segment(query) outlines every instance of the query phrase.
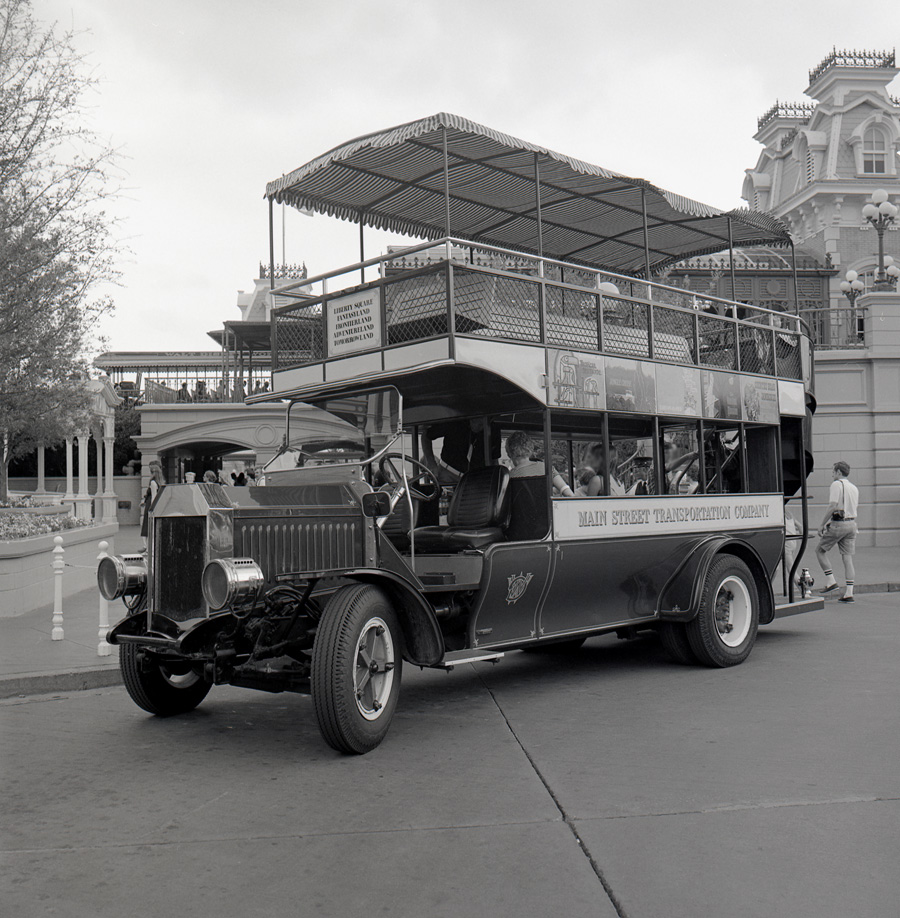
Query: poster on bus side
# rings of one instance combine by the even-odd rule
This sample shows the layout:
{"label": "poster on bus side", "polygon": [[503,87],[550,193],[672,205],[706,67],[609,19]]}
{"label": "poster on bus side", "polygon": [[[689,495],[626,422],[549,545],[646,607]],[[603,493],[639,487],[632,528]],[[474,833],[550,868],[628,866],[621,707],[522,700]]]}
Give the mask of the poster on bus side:
{"label": "poster on bus side", "polygon": [[549,349],[549,403],[554,406],[565,408],[578,408],[600,410],[606,406],[606,395],[604,369],[604,358],[600,355],[553,349]]}
{"label": "poster on bus side", "polygon": [[701,394],[700,371],[694,367],[663,364],[657,364],[656,369],[657,395],[657,414],[680,417],[699,417],[701,413]]}
{"label": "poster on bus side", "polygon": [[739,374],[720,371],[702,371],[703,411],[704,417],[729,420],[742,420],[742,399],[740,379]]}
{"label": "poster on bus side", "polygon": [[656,409],[656,366],[650,363],[630,359],[606,356],[606,402],[608,410],[619,411],[653,413]]}
{"label": "poster on bus side", "polygon": [[777,380],[766,378],[743,376],[741,380],[743,420],[768,424],[775,424],[779,423],[778,390]]}

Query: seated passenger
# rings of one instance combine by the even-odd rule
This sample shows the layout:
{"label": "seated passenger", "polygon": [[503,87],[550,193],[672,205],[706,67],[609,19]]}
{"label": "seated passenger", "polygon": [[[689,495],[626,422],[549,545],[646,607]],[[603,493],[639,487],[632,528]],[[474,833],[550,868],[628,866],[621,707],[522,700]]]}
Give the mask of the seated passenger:
{"label": "seated passenger", "polygon": [[[506,452],[512,463],[510,478],[514,479],[518,478],[541,477],[547,474],[544,461],[533,460],[534,442],[524,431],[517,431],[510,435],[506,442]],[[555,492],[565,497],[571,497],[575,494],[556,469],[552,469],[552,482]]]}
{"label": "seated passenger", "polygon": [[[603,494],[605,489],[606,462],[602,443],[595,443],[590,445],[586,457],[586,466],[581,470],[580,477],[581,485],[576,493],[580,496],[599,496]],[[623,486],[614,476],[610,476],[610,496],[625,496],[626,492]]]}

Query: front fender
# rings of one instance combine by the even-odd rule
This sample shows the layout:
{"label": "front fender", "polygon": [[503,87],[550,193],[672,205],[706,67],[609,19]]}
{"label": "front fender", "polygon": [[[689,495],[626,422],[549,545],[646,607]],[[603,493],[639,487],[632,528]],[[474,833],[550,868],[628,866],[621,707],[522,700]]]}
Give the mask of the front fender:
{"label": "front fender", "polygon": [[750,545],[742,540],[724,536],[713,536],[698,543],[669,579],[660,594],[658,607],[660,620],[685,622],[693,619],[698,614],[703,587],[710,565],[718,554],[733,554],[746,563],[754,577],[760,602],[760,624],[769,624],[774,620],[775,614],[774,594],[762,560],[757,551]]}
{"label": "front fender", "polygon": [[396,573],[379,569],[358,569],[345,572],[342,577],[362,583],[370,583],[378,586],[389,596],[397,612],[404,638],[404,659],[415,665],[428,666],[438,663],[444,656],[443,637],[434,611],[413,584]]}
{"label": "front fender", "polygon": [[117,645],[119,636],[137,636],[145,633],[147,629],[147,614],[146,609],[142,609],[129,615],[117,623],[113,628],[108,631],[106,638],[107,642],[111,645]]}

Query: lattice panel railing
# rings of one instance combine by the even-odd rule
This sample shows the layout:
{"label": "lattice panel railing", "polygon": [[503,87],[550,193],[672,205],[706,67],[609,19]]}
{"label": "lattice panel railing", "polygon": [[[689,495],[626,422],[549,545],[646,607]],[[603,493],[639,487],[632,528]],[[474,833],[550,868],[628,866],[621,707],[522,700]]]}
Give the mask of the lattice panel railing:
{"label": "lattice panel railing", "polygon": [[799,335],[778,331],[775,335],[775,351],[776,375],[785,378],[802,380],[801,340]]}
{"label": "lattice panel railing", "polygon": [[394,344],[448,334],[448,301],[445,269],[390,282],[382,288],[387,321],[387,344]]}
{"label": "lattice panel railing", "polygon": [[650,356],[649,319],[649,305],[603,295],[603,347],[607,352],[646,357]]}
{"label": "lattice panel railing", "polygon": [[273,357],[273,368],[284,369],[323,359],[326,355],[321,304],[292,311],[275,314],[275,336],[276,348]]}
{"label": "lattice panel railing", "polygon": [[653,310],[653,356],[657,359],[682,363],[694,363],[696,359],[694,337],[694,316],[689,313],[654,305]]}
{"label": "lattice panel railing", "polygon": [[546,284],[545,290],[546,343],[579,349],[596,350],[598,346],[597,294]]}
{"label": "lattice panel railing", "polygon": [[457,267],[453,270],[453,284],[457,332],[517,340],[540,341],[540,285],[532,281],[502,275],[463,270]]}
{"label": "lattice panel railing", "polygon": [[772,328],[766,328],[743,325],[738,328],[740,368],[742,372],[770,375],[774,374],[774,362]]}
{"label": "lattice panel railing", "polygon": [[717,317],[700,314],[698,318],[699,340],[699,361],[700,365],[719,367],[730,369],[736,369],[736,351],[735,324]]}

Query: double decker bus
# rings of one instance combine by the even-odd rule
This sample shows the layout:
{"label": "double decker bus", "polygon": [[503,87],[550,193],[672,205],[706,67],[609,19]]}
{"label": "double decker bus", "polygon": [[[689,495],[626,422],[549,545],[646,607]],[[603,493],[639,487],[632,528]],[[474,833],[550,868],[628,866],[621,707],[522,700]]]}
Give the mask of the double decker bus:
{"label": "double decker bus", "polygon": [[[108,637],[120,646],[125,685],[138,706],[159,715],[191,710],[216,683],[310,693],[324,740],[341,752],[366,753],[383,741],[398,701],[403,663],[442,668],[500,659],[512,650],[574,652],[586,638],[610,632],[626,638],[653,631],[677,662],[723,668],[744,662],[761,627],[781,616],[823,608],[797,579],[806,540],[810,413],[814,408],[811,341],[799,316],[695,294],[651,280],[658,267],[725,245],[787,242],[785,228],[764,215],[720,211],[449,116],[438,116],[350,142],[269,185],[268,198],[432,239],[302,281],[320,292],[300,298],[291,284],[272,289],[283,304],[272,312],[272,397],[287,403],[285,444],[258,488],[230,488],[215,484],[166,487],[152,508],[149,556],[107,559],[98,572],[104,596],[123,596],[132,611]],[[333,437],[311,441],[303,426],[310,405],[333,419]],[[786,553],[786,504],[799,519],[797,545]]]}

